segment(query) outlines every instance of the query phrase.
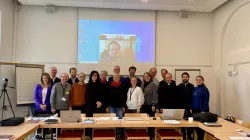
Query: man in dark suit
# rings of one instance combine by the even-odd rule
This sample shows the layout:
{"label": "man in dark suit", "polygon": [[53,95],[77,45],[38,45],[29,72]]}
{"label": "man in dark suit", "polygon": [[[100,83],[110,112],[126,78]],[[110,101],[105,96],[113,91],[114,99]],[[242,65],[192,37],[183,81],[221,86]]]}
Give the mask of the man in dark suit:
{"label": "man in dark suit", "polygon": [[50,72],[51,82],[52,86],[53,85],[58,82],[61,82],[61,79],[57,77],[56,76],[57,72],[57,68],[55,67],[51,67],[50,70],[49,74]]}
{"label": "man in dark suit", "polygon": [[70,68],[69,72],[71,76],[68,81],[68,83],[72,85],[72,84],[80,82],[79,81],[77,77],[76,78],[77,73],[77,69],[73,67],[71,68]]}

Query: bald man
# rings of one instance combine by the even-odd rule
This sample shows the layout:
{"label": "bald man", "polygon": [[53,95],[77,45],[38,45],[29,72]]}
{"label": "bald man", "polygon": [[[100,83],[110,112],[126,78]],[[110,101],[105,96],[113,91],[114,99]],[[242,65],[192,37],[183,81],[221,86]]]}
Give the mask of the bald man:
{"label": "bald man", "polygon": [[[119,65],[115,65],[113,69],[114,74],[120,74],[120,66]],[[127,87],[128,86],[126,80],[127,79],[121,76],[120,77],[120,81],[122,85]],[[110,76],[108,79],[109,83],[112,83],[113,81],[113,76]]]}
{"label": "bald man", "polygon": [[51,108],[52,113],[58,113],[58,116],[60,116],[60,110],[69,110],[69,104],[70,100],[69,100],[71,89],[71,84],[67,83],[68,79],[69,79],[69,75],[66,73],[62,73],[61,76],[61,82],[57,83],[55,83],[52,89],[50,98]]}
{"label": "bald man", "polygon": [[57,77],[56,76],[57,72],[57,68],[55,67],[51,67],[49,72],[50,74],[51,80],[51,84],[54,85],[56,83],[61,82],[61,79]]}
{"label": "bald man", "polygon": [[154,84],[155,83],[158,89],[159,86],[159,80],[156,78],[155,77],[157,73],[157,69],[154,67],[149,70],[151,71],[149,71],[152,78]]}

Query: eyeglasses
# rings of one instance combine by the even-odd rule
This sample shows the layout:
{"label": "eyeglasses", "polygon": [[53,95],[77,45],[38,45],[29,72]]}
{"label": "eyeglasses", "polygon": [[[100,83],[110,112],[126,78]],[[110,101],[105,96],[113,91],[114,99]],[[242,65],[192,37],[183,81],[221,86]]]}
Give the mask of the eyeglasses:
{"label": "eyeglasses", "polygon": [[86,76],[79,76],[79,78],[84,78]]}

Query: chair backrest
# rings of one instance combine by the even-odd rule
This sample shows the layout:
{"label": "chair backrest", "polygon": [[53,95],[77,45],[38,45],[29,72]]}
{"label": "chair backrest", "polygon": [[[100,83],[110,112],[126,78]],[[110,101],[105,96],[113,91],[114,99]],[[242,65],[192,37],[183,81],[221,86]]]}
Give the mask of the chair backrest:
{"label": "chair backrest", "polygon": [[237,119],[236,118],[235,123],[245,127],[250,128],[250,123],[249,122],[245,122],[241,120]]}
{"label": "chair backrest", "polygon": [[162,117],[162,113],[155,113],[155,117]]}
{"label": "chair backrest", "polygon": [[148,114],[144,113],[125,113],[125,115],[123,116],[128,117],[148,117]]}
{"label": "chair backrest", "polygon": [[30,105],[30,108],[32,116],[35,116],[36,114],[37,108],[36,110],[36,106],[37,105],[34,104]]}
{"label": "chair backrest", "polygon": [[93,117],[116,117],[116,114],[114,113],[95,113],[94,112]]}

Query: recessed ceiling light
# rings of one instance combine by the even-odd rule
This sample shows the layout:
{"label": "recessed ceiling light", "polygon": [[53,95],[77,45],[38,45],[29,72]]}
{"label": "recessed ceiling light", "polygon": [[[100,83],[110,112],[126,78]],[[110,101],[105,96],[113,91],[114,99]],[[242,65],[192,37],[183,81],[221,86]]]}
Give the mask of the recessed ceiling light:
{"label": "recessed ceiling light", "polygon": [[150,0],[141,0],[141,2],[145,2],[145,3],[149,1]]}

